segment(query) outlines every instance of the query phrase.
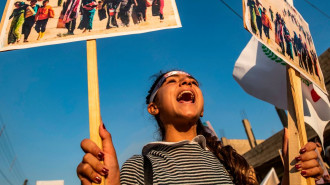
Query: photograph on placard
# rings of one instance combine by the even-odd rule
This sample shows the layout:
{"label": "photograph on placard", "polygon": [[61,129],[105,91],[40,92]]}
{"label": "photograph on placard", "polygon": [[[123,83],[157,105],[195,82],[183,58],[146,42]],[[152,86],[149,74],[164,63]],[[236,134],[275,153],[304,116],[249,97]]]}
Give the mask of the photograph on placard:
{"label": "photograph on placard", "polygon": [[165,29],[182,27],[176,5],[175,0],[79,0],[9,0],[7,11],[4,12],[2,20],[3,20],[0,37],[0,51],[19,49],[77,41],[124,35],[141,33]]}
{"label": "photograph on placard", "polygon": [[318,86],[326,93],[323,75],[320,66],[317,55],[308,24],[303,18],[298,11],[285,0],[243,0],[243,7],[244,27],[260,41],[264,44],[278,56],[288,64],[300,72],[307,78]]}

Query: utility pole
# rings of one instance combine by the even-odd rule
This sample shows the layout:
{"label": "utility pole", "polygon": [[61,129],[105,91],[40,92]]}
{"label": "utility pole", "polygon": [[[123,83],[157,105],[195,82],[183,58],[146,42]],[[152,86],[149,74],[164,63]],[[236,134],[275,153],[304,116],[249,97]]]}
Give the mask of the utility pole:
{"label": "utility pole", "polygon": [[243,119],[242,122],[244,126],[251,148],[253,148],[257,146],[257,143],[254,135],[249,121],[247,120],[249,119]]}
{"label": "utility pole", "polygon": [[27,185],[28,179],[25,179],[23,185]]}

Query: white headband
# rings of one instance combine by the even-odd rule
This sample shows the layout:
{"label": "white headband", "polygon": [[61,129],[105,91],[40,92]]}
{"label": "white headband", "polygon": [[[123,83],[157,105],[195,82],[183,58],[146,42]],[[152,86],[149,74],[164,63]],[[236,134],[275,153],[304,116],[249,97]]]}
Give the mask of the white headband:
{"label": "white headband", "polygon": [[190,76],[189,74],[183,71],[171,71],[169,72],[164,75],[163,76],[158,82],[153,91],[151,94],[151,95],[149,99],[149,103],[153,102],[154,99],[159,89],[168,77],[178,74],[183,74],[189,76]]}

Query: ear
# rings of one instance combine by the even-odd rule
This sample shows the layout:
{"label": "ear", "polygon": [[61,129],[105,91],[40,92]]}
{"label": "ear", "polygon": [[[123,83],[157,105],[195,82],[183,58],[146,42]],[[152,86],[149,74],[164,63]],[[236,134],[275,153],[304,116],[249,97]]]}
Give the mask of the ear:
{"label": "ear", "polygon": [[157,106],[154,102],[152,102],[148,105],[148,109],[147,107],[149,113],[154,116],[158,114],[159,114],[159,110]]}
{"label": "ear", "polygon": [[204,107],[201,112],[200,117],[203,117],[204,113]]}

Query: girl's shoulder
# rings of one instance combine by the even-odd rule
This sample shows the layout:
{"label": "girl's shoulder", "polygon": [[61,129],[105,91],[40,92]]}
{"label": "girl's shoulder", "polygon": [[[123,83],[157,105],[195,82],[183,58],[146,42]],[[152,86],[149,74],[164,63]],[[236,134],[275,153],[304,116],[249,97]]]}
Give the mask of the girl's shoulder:
{"label": "girl's shoulder", "polygon": [[144,175],[143,156],[141,155],[134,155],[126,161],[123,165],[121,169],[121,174],[120,176],[121,180],[121,184],[144,184]]}
{"label": "girl's shoulder", "polygon": [[143,163],[143,156],[141,155],[133,155],[133,156],[126,160],[127,161],[123,164],[126,165],[124,164],[128,164],[135,163],[133,164]]}

